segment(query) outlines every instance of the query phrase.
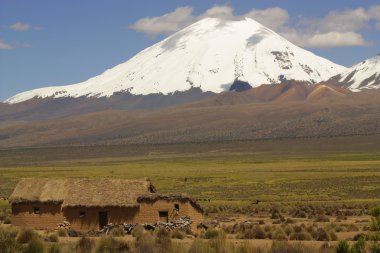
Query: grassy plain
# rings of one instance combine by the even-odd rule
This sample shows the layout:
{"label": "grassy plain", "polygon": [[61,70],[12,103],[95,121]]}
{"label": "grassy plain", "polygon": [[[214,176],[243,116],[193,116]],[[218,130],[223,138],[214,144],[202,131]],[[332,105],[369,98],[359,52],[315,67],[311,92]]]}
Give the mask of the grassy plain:
{"label": "grassy plain", "polygon": [[69,147],[14,149],[0,150],[0,196],[5,197],[9,196],[18,180],[23,177],[49,177],[56,178],[73,177],[150,178],[156,186],[159,192],[184,192],[184,177],[188,178],[188,193],[197,198],[210,198],[211,202],[203,205],[216,204],[243,205],[248,204],[257,199],[263,202],[273,203],[296,202],[304,203],[311,202],[369,202],[380,203],[380,146],[375,138],[369,137],[351,137],[343,138],[266,141],[196,144],[115,146]]}

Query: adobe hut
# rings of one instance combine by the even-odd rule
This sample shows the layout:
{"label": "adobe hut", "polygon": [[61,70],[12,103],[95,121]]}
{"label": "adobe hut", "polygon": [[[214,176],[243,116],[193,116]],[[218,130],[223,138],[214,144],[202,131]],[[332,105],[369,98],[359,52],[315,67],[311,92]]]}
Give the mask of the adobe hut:
{"label": "adobe hut", "polygon": [[160,221],[171,221],[186,215],[191,217],[193,230],[203,220],[203,210],[196,202],[187,196],[180,194],[176,195],[172,194],[168,195],[157,194],[155,188],[148,179],[142,180],[108,179],[35,179],[28,178],[20,180],[10,198],[12,209],[12,224],[16,226],[32,227],[38,229],[55,229],[58,224],[68,221],[73,229],[81,231],[96,230],[110,223],[117,224],[128,223],[132,224],[153,223]]}

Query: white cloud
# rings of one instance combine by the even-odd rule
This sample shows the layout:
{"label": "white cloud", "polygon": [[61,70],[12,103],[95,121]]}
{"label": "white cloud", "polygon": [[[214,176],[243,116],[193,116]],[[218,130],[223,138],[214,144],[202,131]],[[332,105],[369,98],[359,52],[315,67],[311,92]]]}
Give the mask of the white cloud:
{"label": "white cloud", "polygon": [[254,9],[242,15],[236,16],[234,14],[234,9],[229,5],[223,5],[219,6],[215,6],[207,10],[202,14],[198,16],[193,16],[193,8],[189,6],[180,7],[169,13],[155,17],[146,17],[139,20],[129,27],[132,29],[150,36],[153,36],[161,34],[171,34],[201,19],[209,17],[214,17],[229,20],[237,20],[242,19],[245,17],[250,17],[273,29],[276,29],[284,25],[289,20],[289,16],[286,10],[276,7],[260,10]]}
{"label": "white cloud", "polygon": [[327,48],[336,47],[359,46],[367,46],[371,44],[365,41],[361,34],[354,32],[329,32],[327,33],[319,33],[312,35],[303,35],[295,34],[289,35],[289,39],[290,39],[295,43],[301,46],[311,48]]}
{"label": "white cloud", "polygon": [[0,38],[0,50],[14,49],[17,48],[28,48],[32,47],[32,45],[28,43],[23,43],[15,42],[9,43]]}
{"label": "white cloud", "polygon": [[287,23],[289,19],[289,15],[287,11],[281,8],[277,7],[272,7],[274,8],[270,8],[261,10],[252,10],[243,16],[249,17],[257,21],[274,30],[276,30],[280,29]]}
{"label": "white cloud", "polygon": [[139,20],[134,24],[129,27],[137,31],[142,32],[148,35],[152,36],[162,34],[169,34],[177,31],[183,28],[196,21],[196,19],[192,16],[193,8],[188,6],[184,7],[179,7],[174,11],[170,13],[157,17],[147,17]]}
{"label": "white cloud", "polygon": [[210,17],[216,17],[231,20],[239,20],[245,17],[252,18],[275,31],[299,46],[317,48],[322,48],[352,46],[367,46],[371,44],[364,39],[360,31],[371,28],[371,21],[375,20],[375,25],[380,31],[380,5],[374,5],[367,9],[364,8],[350,9],[329,12],[326,16],[318,19],[304,18],[297,18],[293,27],[289,26],[290,15],[286,10],[279,7],[275,7],[264,9],[253,9],[242,15],[234,15],[234,9],[229,5],[215,6],[207,10],[203,14],[196,16],[193,13],[193,8],[189,6],[181,7],[170,13],[161,16],[153,17],[147,17],[139,20],[129,28],[142,32],[150,36],[162,34],[171,34],[203,18]]}
{"label": "white cloud", "polygon": [[0,39],[0,49],[12,49],[12,45],[4,41],[5,40]]}
{"label": "white cloud", "polygon": [[11,29],[17,31],[28,31],[31,27],[31,25],[26,23],[17,22],[11,25],[10,26]]}
{"label": "white cloud", "polygon": [[227,5],[224,5],[220,6],[215,6],[205,11],[205,13],[200,16],[196,18],[198,20],[203,18],[210,17],[221,18],[229,20],[230,19],[234,19],[233,9],[231,6]]}

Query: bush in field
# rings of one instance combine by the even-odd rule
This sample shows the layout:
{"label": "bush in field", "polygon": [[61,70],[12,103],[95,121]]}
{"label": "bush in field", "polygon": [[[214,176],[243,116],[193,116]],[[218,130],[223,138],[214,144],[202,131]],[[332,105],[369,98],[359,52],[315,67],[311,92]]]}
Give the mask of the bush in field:
{"label": "bush in field", "polygon": [[224,233],[222,231],[217,237],[210,240],[209,242],[210,246],[214,251],[214,252],[223,253],[230,253],[230,249],[227,246],[226,237]]}
{"label": "bush in field", "polygon": [[33,238],[38,236],[36,232],[34,230],[26,228],[24,228],[18,233],[17,240],[20,243],[27,243],[31,241],[32,239]]}
{"label": "bush in field", "polygon": [[304,232],[294,232],[290,235],[289,239],[292,240],[302,241],[306,240],[310,240],[311,238],[311,236],[307,233],[303,231]]}
{"label": "bush in field", "polygon": [[284,241],[288,240],[288,235],[280,228],[276,229],[273,233],[272,238],[274,240],[280,241]]}
{"label": "bush in field", "polygon": [[255,227],[245,229],[239,236],[240,239],[264,239],[266,238],[266,234],[264,230],[259,226],[255,226]]}
{"label": "bush in field", "polygon": [[124,236],[125,233],[123,228],[119,227],[114,228],[112,229],[110,234],[112,234],[110,235],[116,237],[120,237]]}
{"label": "bush in field", "polygon": [[373,207],[373,208],[369,210],[369,214],[374,217],[379,217],[380,215],[380,206],[376,206],[378,207]]}
{"label": "bush in field", "polygon": [[132,233],[131,233],[133,237],[138,237],[143,235],[145,230],[144,227],[140,226],[136,226],[132,231]]}
{"label": "bush in field", "polygon": [[345,241],[340,241],[337,246],[335,252],[338,253],[350,253],[350,247],[347,241],[343,240]]}
{"label": "bush in field", "polygon": [[95,245],[95,241],[87,237],[81,237],[78,241],[76,245],[75,246],[75,252],[78,253],[84,253],[91,252]]}
{"label": "bush in field", "polygon": [[122,241],[117,241],[117,253],[125,253],[130,252],[131,248],[128,242]]}
{"label": "bush in field", "polygon": [[206,239],[210,239],[215,238],[219,235],[219,231],[215,229],[207,229],[207,231],[206,231],[204,236]]}
{"label": "bush in field", "polygon": [[48,252],[49,253],[62,253],[62,250],[58,243],[54,243],[50,248]]}
{"label": "bush in field", "polygon": [[68,237],[68,234],[66,230],[62,228],[58,230],[58,236],[61,237]]}
{"label": "bush in field", "polygon": [[52,242],[58,242],[59,240],[58,236],[56,235],[58,234],[52,234],[48,235],[46,238],[45,236],[45,241]]}
{"label": "bush in field", "polygon": [[354,232],[359,231],[359,228],[354,224],[349,224],[346,229],[347,232]]}
{"label": "bush in field", "polygon": [[117,244],[114,238],[110,237],[103,237],[97,243],[95,252],[98,253],[117,253]]}
{"label": "bush in field", "polygon": [[11,220],[10,217],[5,217],[4,221],[2,222],[5,224],[11,224]]}
{"label": "bush in field", "polygon": [[269,252],[270,253],[301,253],[312,252],[310,249],[306,248],[299,244],[295,245],[290,244],[286,242],[280,242],[277,241],[273,242],[272,246]]}
{"label": "bush in field", "polygon": [[370,230],[371,229],[373,231],[380,231],[380,220],[377,218],[372,217],[371,222]]}
{"label": "bush in field", "polygon": [[338,239],[338,237],[336,233],[332,230],[329,231],[330,240],[333,241],[337,241]]}
{"label": "bush in field", "polygon": [[318,215],[315,220],[315,222],[329,222],[330,221],[328,217],[324,215]]}
{"label": "bush in field", "polygon": [[171,238],[178,239],[182,239],[180,240],[184,239],[185,236],[184,233],[177,229],[176,229],[172,231],[171,234]]}
{"label": "bush in field", "polygon": [[146,234],[141,234],[141,236],[136,236],[135,245],[136,253],[155,253],[157,252],[156,248],[155,239],[150,233],[144,233]]}
{"label": "bush in field", "polygon": [[43,242],[39,237],[35,236],[34,236],[29,242],[26,247],[24,251],[26,253],[43,253],[44,251],[44,246]]}
{"label": "bush in field", "polygon": [[0,252],[3,253],[17,253],[21,252],[22,247],[16,240],[14,236],[12,236],[10,232],[6,230],[4,230],[0,228]]}
{"label": "bush in field", "polygon": [[171,241],[170,232],[165,229],[162,228],[158,230],[156,237],[156,244],[159,251],[160,252],[165,253],[170,251],[172,243]]}
{"label": "bush in field", "polygon": [[330,241],[331,239],[329,234],[322,228],[318,228],[316,232],[316,237],[314,238],[318,241]]}
{"label": "bush in field", "polygon": [[211,247],[208,243],[205,243],[202,239],[198,238],[196,238],[191,245],[189,249],[188,253],[204,253],[213,252],[212,248]]}
{"label": "bush in field", "polygon": [[373,244],[372,246],[371,244],[370,251],[372,253],[380,253],[380,246],[377,244]]}
{"label": "bush in field", "polygon": [[364,238],[362,236],[356,243],[352,245],[351,249],[351,253],[366,253],[366,242]]}

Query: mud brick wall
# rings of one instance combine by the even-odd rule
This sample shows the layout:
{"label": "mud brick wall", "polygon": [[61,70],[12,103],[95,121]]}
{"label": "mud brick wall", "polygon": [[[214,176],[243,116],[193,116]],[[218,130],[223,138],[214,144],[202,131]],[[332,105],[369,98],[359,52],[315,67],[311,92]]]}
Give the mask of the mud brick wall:
{"label": "mud brick wall", "polygon": [[[12,204],[12,225],[17,226],[24,227],[28,227],[38,229],[55,229],[59,223],[62,223],[65,219],[61,211],[61,204],[48,203],[32,202],[27,203]],[[34,207],[38,207],[40,210],[39,214],[34,213]]]}

